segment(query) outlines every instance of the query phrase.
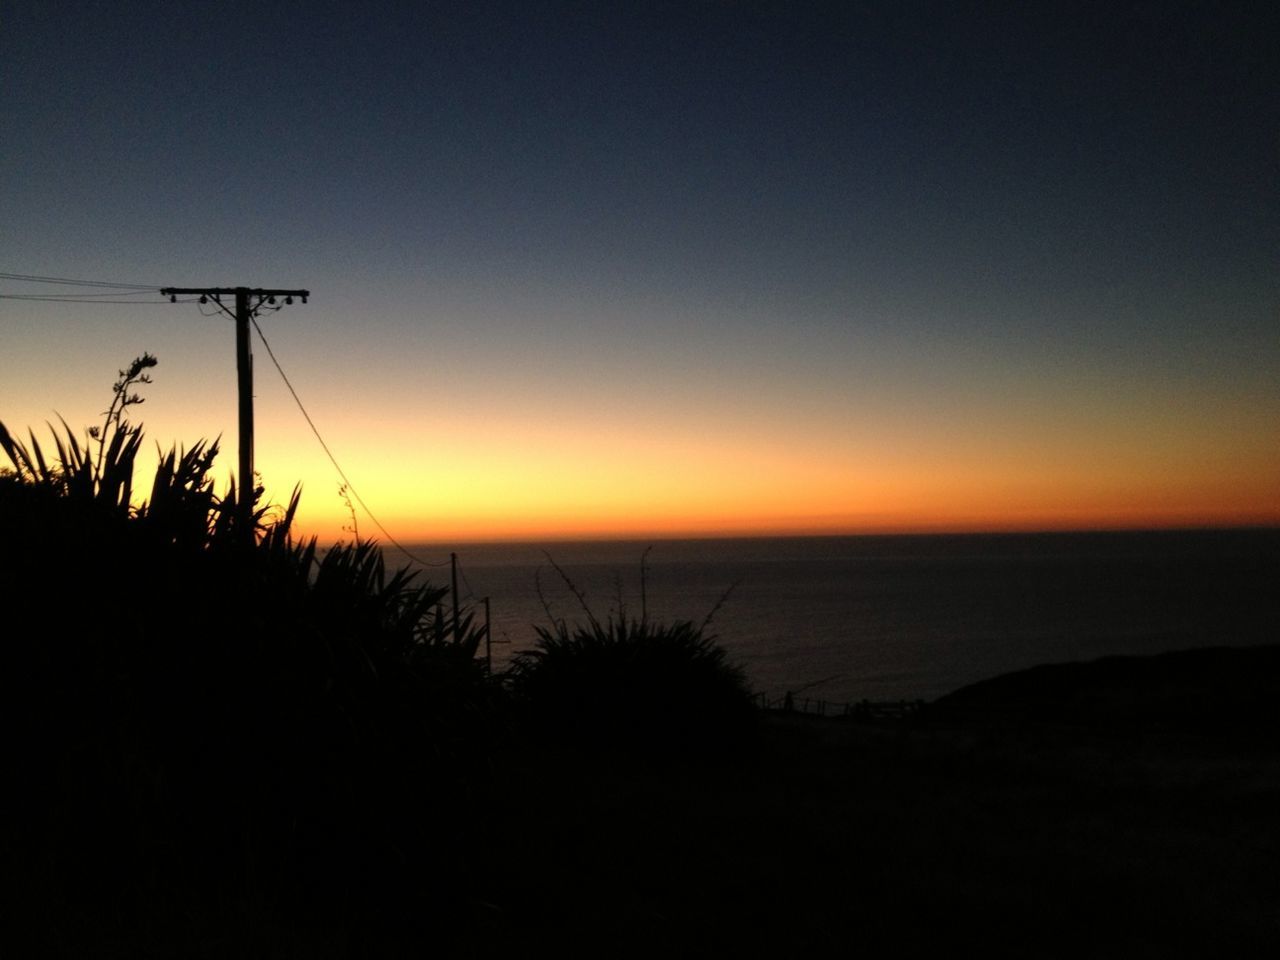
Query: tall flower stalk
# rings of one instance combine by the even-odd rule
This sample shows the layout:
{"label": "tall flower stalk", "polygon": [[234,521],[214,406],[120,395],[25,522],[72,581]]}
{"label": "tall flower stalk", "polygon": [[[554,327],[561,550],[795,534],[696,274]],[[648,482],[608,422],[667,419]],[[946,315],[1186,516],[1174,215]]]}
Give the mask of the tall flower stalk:
{"label": "tall flower stalk", "polygon": [[144,403],[145,399],[132,389],[136,386],[153,382],[146,371],[158,364],[158,359],[147,351],[142,356],[135,358],[127,368],[119,371],[119,378],[113,386],[113,396],[108,411],[104,412],[103,426],[89,428],[89,436],[98,441],[99,447],[94,471],[100,474],[110,436],[121,432],[127,425],[124,416],[127,407]]}

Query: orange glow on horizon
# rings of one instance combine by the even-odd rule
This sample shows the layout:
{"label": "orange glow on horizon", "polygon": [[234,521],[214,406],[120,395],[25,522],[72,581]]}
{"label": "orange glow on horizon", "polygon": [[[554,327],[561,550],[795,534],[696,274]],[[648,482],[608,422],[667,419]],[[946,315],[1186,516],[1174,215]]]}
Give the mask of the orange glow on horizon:
{"label": "orange glow on horizon", "polygon": [[[1243,400],[1129,385],[1123,403],[1046,388],[1026,401],[922,388],[910,404],[889,393],[762,395],[757,391],[695,393],[675,401],[593,380],[555,394],[522,383],[498,385],[479,400],[442,411],[426,397],[399,402],[371,385],[367,396],[320,390],[311,410],[357,491],[397,541],[416,542],[1026,531],[1280,525],[1280,407],[1271,393],[1242,388]],[[272,502],[285,503],[296,483],[304,489],[296,530],[326,543],[350,538],[351,519],[337,492],[341,480],[280,386],[264,379],[258,399],[255,461]],[[234,424],[233,390],[223,382],[208,388],[176,387],[147,406],[147,438],[138,468],[145,479],[157,445],[219,435],[219,425]],[[236,439],[233,427],[223,434],[216,476],[221,490],[235,462]],[[19,408],[5,418],[12,429],[49,418],[39,407]],[[92,390],[68,418],[92,421],[100,400]],[[361,537],[388,539],[358,507]],[[141,496],[150,488],[145,480],[134,484]]]}
{"label": "orange glow on horizon", "polygon": [[[418,542],[1012,531],[1280,525],[1280,470],[1272,453],[1258,449],[1218,463],[1203,456],[1202,448],[1154,453],[1122,444],[999,449],[902,448],[889,454],[868,449],[822,449],[781,438],[753,446],[725,439],[649,434],[617,444],[600,435],[583,444],[562,436],[510,437],[491,448],[461,444],[443,454],[389,456],[381,445],[367,454],[355,484],[396,540]],[[311,485],[303,497],[299,527],[325,541],[340,539],[350,522],[344,504],[329,490]],[[361,536],[385,538],[361,511]],[[263,472],[270,476],[289,475],[288,463]]]}
{"label": "orange glow on horizon", "polygon": [[[913,487],[864,490],[858,500],[833,498],[830,490],[816,490],[811,498],[751,496],[729,489],[717,504],[706,497],[630,499],[618,490],[608,496],[570,498],[525,496],[508,501],[437,501],[449,506],[405,505],[379,515],[396,540],[430,542],[465,541],[658,538],[973,532],[1014,532],[1280,525],[1280,504],[1272,493],[1269,506],[1222,489],[1174,492],[1138,488],[1086,491],[1031,489],[1018,491],[991,484],[946,492],[917,482]],[[307,511],[305,498],[299,527],[324,541],[340,539],[351,518],[339,509]],[[386,539],[367,518],[360,516],[362,536]]]}

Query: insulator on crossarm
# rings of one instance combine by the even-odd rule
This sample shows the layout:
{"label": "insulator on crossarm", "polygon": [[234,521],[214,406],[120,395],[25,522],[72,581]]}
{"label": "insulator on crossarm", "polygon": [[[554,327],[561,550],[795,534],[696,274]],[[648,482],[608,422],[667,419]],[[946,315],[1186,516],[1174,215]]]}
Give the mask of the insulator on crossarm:
{"label": "insulator on crossarm", "polygon": [[172,303],[176,303],[176,295],[172,294],[170,294],[170,302]]}
{"label": "insulator on crossarm", "polygon": [[293,300],[292,296],[286,296],[285,303],[287,305],[293,305]]}
{"label": "insulator on crossarm", "polygon": [[208,299],[207,295],[202,294],[199,299],[199,304],[208,304]]}

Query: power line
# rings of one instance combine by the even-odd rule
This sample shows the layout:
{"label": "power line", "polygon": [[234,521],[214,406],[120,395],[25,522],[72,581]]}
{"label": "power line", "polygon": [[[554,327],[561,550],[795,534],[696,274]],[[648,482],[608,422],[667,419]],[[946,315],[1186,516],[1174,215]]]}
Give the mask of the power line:
{"label": "power line", "polygon": [[[80,297],[65,297],[53,295],[38,295],[0,294],[0,299],[4,299],[37,302],[87,303],[101,305],[168,305],[171,301],[163,300],[128,300],[90,299],[86,296]],[[195,302],[195,298],[172,301],[180,303],[186,303]]]}
{"label": "power line", "polygon": [[104,292],[89,292],[84,290],[62,291],[55,293],[10,293],[0,294],[0,299],[36,302],[89,303],[108,303],[128,305],[153,305],[163,302],[158,300],[116,299],[140,296],[149,293],[158,293],[158,285],[141,283],[127,283],[115,281],[91,280],[10,272],[0,272],[0,279],[20,283],[33,283],[96,289]]}
{"label": "power line", "polygon": [[150,291],[140,290],[127,290],[123,289],[97,293],[93,292],[72,291],[57,293],[29,293],[11,295],[28,299],[61,299],[73,294],[78,299],[104,299],[134,296],[138,296]]}
{"label": "power line", "polygon": [[345,473],[322,436],[276,357],[255,316],[251,314],[250,319],[268,355],[320,445],[351,493],[370,518],[391,544],[412,560],[424,566],[439,567],[447,565],[450,561],[428,561],[416,555],[402,544],[389,532],[372,512]]}
{"label": "power line", "polygon": [[467,592],[467,594],[472,600],[480,601],[481,599],[473,590],[466,576],[465,571],[459,563],[458,568],[458,572],[462,580]]}
{"label": "power line", "polygon": [[66,285],[121,288],[141,292],[158,290],[161,285],[146,283],[125,283],[113,281],[88,280],[40,275],[33,275],[4,272],[0,272],[0,279],[20,281]]}

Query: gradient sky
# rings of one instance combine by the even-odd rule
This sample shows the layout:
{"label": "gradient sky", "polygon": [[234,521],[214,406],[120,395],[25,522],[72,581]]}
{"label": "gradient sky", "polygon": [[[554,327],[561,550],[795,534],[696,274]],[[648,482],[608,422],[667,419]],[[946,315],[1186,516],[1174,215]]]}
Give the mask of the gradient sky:
{"label": "gradient sky", "polygon": [[[313,299],[264,318],[263,329],[320,430],[364,499],[397,539],[1126,527],[1280,522],[1280,23],[1270,4],[594,3],[0,3],[0,271],[156,285],[309,287]],[[0,299],[0,419],[12,428],[97,421],[118,367],[146,349],[161,359],[137,418],[162,445],[222,435],[231,468],[236,434],[233,324],[188,305],[113,306]],[[302,481],[305,528],[333,540],[345,521],[337,477],[261,348],[256,346],[257,466],[277,500]],[[1,280],[7,295],[76,290]]]}

